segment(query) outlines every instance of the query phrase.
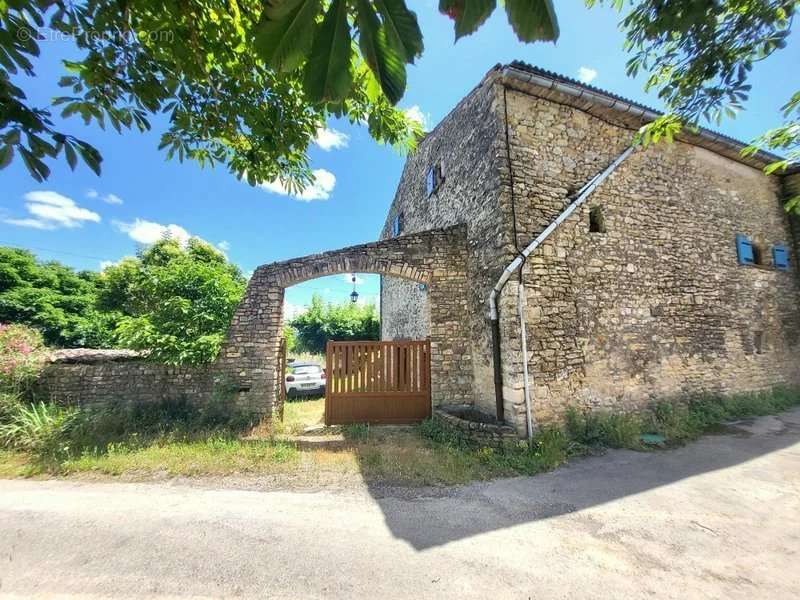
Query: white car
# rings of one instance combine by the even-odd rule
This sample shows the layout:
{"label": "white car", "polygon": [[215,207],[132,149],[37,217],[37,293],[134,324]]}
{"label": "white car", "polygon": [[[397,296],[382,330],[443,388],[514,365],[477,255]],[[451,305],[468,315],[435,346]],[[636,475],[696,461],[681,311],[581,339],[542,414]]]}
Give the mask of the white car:
{"label": "white car", "polygon": [[301,362],[295,362],[288,365],[290,372],[285,377],[286,393],[288,397],[295,397],[303,395],[321,395],[325,393],[326,377],[324,370],[318,364]]}

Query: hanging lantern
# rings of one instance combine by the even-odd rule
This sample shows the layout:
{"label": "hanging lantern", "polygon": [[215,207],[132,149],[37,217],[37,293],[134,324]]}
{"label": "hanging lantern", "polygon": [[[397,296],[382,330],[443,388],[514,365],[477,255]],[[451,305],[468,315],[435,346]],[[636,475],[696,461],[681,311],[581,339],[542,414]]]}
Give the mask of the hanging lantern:
{"label": "hanging lantern", "polygon": [[355,303],[358,301],[359,294],[356,290],[356,275],[354,272],[351,277],[351,278],[353,285],[353,290],[350,296],[352,302]]}

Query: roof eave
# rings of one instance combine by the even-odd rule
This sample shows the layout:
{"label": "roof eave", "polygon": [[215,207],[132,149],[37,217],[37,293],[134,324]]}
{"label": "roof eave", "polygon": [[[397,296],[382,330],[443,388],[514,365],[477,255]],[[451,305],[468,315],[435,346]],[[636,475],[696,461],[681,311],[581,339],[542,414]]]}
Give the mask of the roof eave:
{"label": "roof eave", "polygon": [[[640,121],[640,126],[657,118],[663,114],[648,107],[611,93],[521,62],[516,62],[503,66],[499,74],[506,80],[515,80],[529,86],[562,94],[566,100],[571,99],[575,102],[581,101],[613,111],[625,116],[627,120],[634,119]],[[741,152],[748,144],[705,128],[700,128],[697,132],[685,133],[678,136],[681,140],[691,144],[697,145],[755,168],[762,168],[773,162],[783,160],[780,156],[760,150],[749,156],[743,156]],[[793,165],[780,174],[798,172],[800,165]]]}

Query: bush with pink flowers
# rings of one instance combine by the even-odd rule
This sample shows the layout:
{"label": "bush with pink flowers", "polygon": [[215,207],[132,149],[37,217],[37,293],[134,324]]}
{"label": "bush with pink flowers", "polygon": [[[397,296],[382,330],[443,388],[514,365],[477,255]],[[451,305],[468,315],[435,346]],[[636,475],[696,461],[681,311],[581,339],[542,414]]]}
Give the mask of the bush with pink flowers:
{"label": "bush with pink flowers", "polygon": [[41,334],[37,331],[27,326],[16,324],[0,324],[0,392],[18,394],[27,392],[43,366],[46,358],[46,353]]}

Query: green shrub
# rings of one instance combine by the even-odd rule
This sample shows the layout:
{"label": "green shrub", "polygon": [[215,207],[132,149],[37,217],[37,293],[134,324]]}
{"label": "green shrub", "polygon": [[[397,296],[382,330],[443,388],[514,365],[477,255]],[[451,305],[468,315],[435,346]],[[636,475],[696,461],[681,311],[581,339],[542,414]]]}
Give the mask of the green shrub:
{"label": "green shrub", "polygon": [[38,375],[45,362],[46,354],[41,334],[37,331],[24,325],[14,324],[8,325],[0,323],[0,391],[14,394],[27,393]]}
{"label": "green shrub", "polygon": [[572,441],[587,448],[602,447],[638,449],[640,445],[639,439],[643,429],[643,423],[641,417],[635,414],[625,413],[613,413],[593,411],[586,411],[580,412],[571,406],[566,413],[566,432]]}
{"label": "green shrub", "polygon": [[44,460],[57,460],[69,453],[69,444],[67,432],[71,421],[77,413],[74,409],[66,409],[53,404],[40,403],[27,405],[20,403],[11,415],[8,421],[0,426],[0,445],[8,448],[29,452]]}
{"label": "green shrub", "polygon": [[351,441],[365,441],[369,436],[369,424],[363,423],[358,423],[354,424],[349,424],[342,426],[342,433],[345,438]]}
{"label": "green shrub", "polygon": [[380,326],[379,317],[374,305],[363,305],[351,302],[335,304],[323,302],[321,296],[314,294],[309,309],[288,323],[295,332],[294,349],[319,354],[325,352],[327,340],[380,340]]}
{"label": "green shrub", "polygon": [[5,392],[0,392],[0,425],[8,423],[16,413],[20,404],[19,398],[16,394]]}
{"label": "green shrub", "polygon": [[467,438],[462,432],[455,428],[447,425],[440,419],[435,417],[426,419],[418,426],[418,430],[421,435],[439,444],[459,449],[471,448],[471,444]]}

